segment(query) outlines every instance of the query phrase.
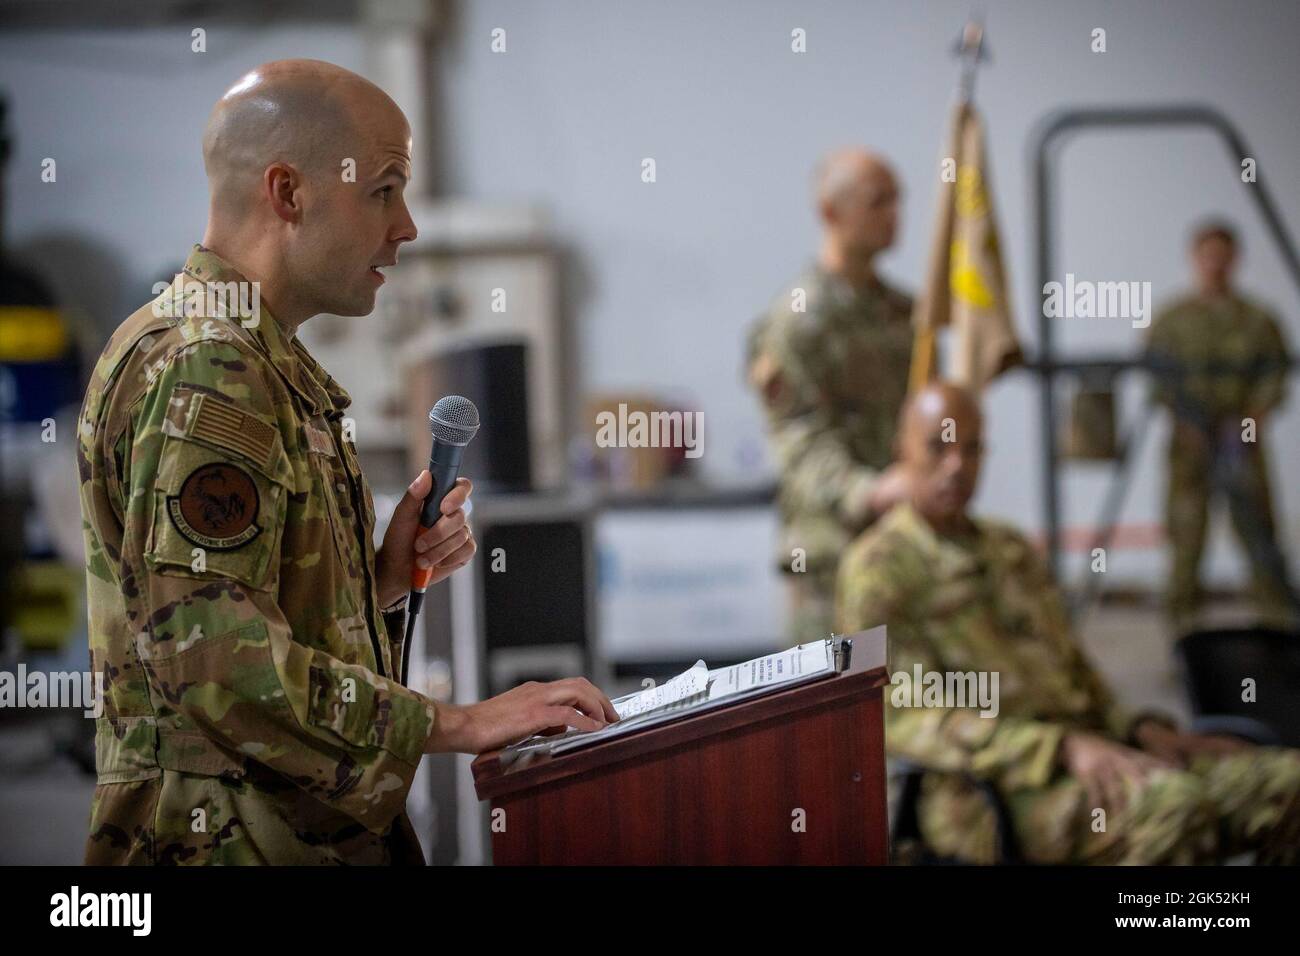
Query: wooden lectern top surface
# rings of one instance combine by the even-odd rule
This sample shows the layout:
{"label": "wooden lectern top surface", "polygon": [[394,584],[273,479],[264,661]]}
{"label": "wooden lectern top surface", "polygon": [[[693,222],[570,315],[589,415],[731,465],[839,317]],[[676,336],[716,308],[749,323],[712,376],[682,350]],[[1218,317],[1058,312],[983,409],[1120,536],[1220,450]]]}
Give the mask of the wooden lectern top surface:
{"label": "wooden lectern top surface", "polygon": [[526,754],[507,766],[502,764],[501,749],[484,753],[472,762],[472,772],[479,800],[488,800],[634,758],[753,723],[863,693],[889,682],[886,670],[886,632],[883,625],[854,636],[849,668],[818,680],[721,705],[697,714],[685,713],[681,719],[640,730],[577,750],[555,755],[547,753]]}

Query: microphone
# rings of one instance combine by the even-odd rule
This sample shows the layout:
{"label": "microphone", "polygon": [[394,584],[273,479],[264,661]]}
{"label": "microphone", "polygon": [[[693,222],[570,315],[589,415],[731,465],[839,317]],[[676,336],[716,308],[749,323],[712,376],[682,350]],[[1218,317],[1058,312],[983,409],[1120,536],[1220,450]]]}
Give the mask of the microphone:
{"label": "microphone", "polygon": [[[456,483],[465,448],[477,433],[480,423],[478,410],[470,400],[458,395],[449,395],[442,398],[433,406],[428,417],[432,440],[428,469],[432,478],[431,488],[422,505],[418,534],[422,535],[433,527],[441,515],[441,503]],[[412,569],[406,633],[402,657],[402,679],[406,680],[414,631],[414,623],[421,607],[424,594],[433,576],[433,568],[421,568],[417,566]]]}

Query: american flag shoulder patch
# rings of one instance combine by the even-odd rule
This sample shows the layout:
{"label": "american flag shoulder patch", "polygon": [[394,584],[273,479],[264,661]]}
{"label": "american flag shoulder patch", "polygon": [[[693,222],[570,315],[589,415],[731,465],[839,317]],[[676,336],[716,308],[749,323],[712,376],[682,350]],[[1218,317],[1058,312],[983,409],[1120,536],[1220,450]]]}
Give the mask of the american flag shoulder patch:
{"label": "american flag shoulder patch", "polygon": [[197,392],[192,396],[188,431],[190,436],[242,454],[263,469],[271,465],[278,430],[261,420],[243,411],[236,406],[206,393]]}

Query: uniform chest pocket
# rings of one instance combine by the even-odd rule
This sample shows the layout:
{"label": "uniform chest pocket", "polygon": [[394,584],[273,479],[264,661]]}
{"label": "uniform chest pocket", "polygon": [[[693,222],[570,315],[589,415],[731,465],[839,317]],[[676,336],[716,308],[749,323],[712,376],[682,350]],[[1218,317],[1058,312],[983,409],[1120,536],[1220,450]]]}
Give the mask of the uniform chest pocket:
{"label": "uniform chest pocket", "polygon": [[372,540],[376,521],[373,501],[368,484],[363,478],[359,460],[356,454],[354,444],[345,438],[341,444],[344,455],[345,466],[349,474],[355,476],[355,481],[358,489],[357,502],[360,509],[360,532],[367,540]]}
{"label": "uniform chest pocket", "polygon": [[338,450],[328,423],[319,417],[304,423],[304,446],[307,451],[303,480],[306,497],[301,530],[303,534],[302,551],[304,555],[318,554],[323,561],[327,556],[326,548],[330,548],[343,577],[356,581],[362,579],[362,573],[358,519],[353,507],[347,472],[338,456]]}

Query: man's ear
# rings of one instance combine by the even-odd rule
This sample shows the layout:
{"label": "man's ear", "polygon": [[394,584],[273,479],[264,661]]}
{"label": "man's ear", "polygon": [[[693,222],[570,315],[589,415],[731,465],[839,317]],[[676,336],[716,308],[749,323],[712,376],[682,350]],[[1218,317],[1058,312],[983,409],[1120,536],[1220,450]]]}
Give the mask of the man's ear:
{"label": "man's ear", "polygon": [[275,214],[285,222],[297,223],[301,217],[301,180],[297,171],[287,164],[275,163],[266,168],[263,177],[263,185],[264,195]]}
{"label": "man's ear", "polygon": [[832,201],[826,199],[818,200],[817,208],[819,219],[822,224],[829,226],[835,224],[838,220],[838,211]]}

